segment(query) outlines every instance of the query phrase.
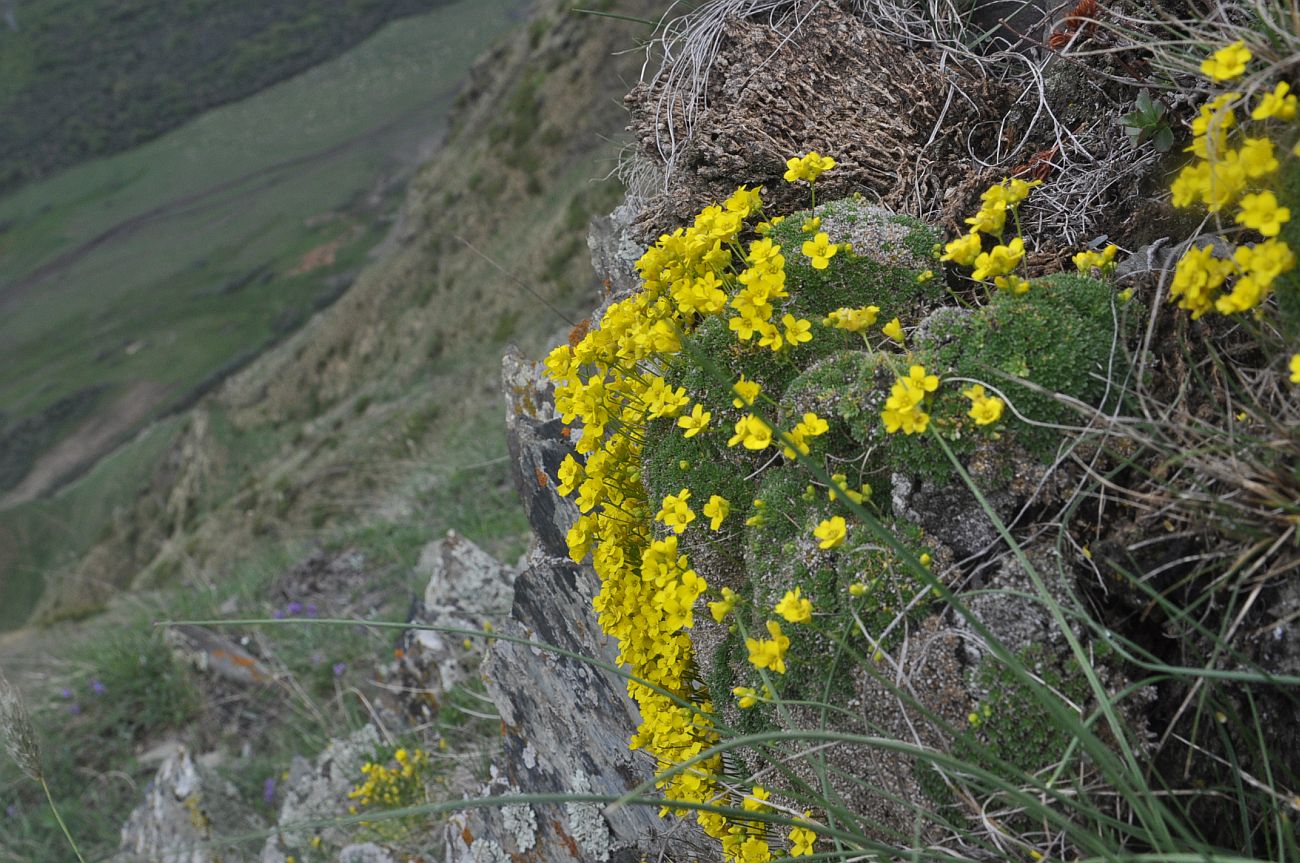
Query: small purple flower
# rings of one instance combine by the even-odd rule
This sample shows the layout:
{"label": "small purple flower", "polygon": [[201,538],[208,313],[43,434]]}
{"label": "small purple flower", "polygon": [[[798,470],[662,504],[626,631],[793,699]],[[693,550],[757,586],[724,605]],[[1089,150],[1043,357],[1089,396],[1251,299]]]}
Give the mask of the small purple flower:
{"label": "small purple flower", "polygon": [[347,669],[347,664],[344,662],[338,662],[333,665],[332,670],[335,677],[341,677]]}
{"label": "small purple flower", "polygon": [[92,692],[96,695],[103,695],[106,691],[106,686],[99,679],[95,678],[90,681],[89,686]]}
{"label": "small purple flower", "polygon": [[269,805],[273,803],[275,799],[277,783],[275,777],[269,777],[264,781],[263,796],[264,802]]}
{"label": "small purple flower", "polygon": [[306,606],[306,615],[313,618],[317,616],[318,612],[317,604],[313,603],[308,603]]}
{"label": "small purple flower", "polygon": [[286,610],[289,615],[299,615],[303,610],[303,604],[297,601],[292,601],[287,605]]}
{"label": "small purple flower", "polygon": [[74,703],[67,706],[68,713],[75,716],[80,714],[82,709],[79,704]]}
{"label": "small purple flower", "polygon": [[285,615],[283,611],[278,609],[273,612],[273,619],[279,620],[284,618]]}
{"label": "small purple flower", "polygon": [[60,690],[60,694],[62,698],[67,699],[72,699],[74,692],[70,689],[65,687]]}
{"label": "small purple flower", "polygon": [[20,816],[20,810],[17,803],[10,803],[6,808],[6,815],[8,818],[15,819]]}

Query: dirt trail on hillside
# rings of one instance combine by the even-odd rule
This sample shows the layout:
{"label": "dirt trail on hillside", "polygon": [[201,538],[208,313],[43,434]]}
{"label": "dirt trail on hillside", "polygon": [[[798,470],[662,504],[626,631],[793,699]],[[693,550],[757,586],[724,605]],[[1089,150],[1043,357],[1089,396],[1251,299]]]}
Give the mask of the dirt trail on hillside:
{"label": "dirt trail on hillside", "polygon": [[172,388],[158,382],[145,380],[136,382],[106,409],[98,412],[39,458],[21,483],[0,500],[0,511],[37,498],[58,484],[62,478],[96,460],[118,444],[121,439],[141,424],[170,394]]}

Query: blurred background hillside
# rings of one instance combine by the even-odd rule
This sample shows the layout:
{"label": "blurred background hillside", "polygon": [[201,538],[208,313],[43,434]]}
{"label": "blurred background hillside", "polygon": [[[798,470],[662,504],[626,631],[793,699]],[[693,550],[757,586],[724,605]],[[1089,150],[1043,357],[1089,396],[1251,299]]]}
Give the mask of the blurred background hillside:
{"label": "blurred background hillside", "polygon": [[[250,738],[246,719],[227,726],[208,692],[178,670],[164,711],[128,699],[111,713],[69,712],[59,693],[132,667],[172,668],[151,621],[176,617],[264,616],[292,601],[284,578],[305,561],[350,560],[350,592],[335,609],[397,620],[423,585],[411,571],[423,547],[452,528],[511,563],[524,551],[528,528],[507,471],[500,380],[501,353],[513,341],[534,352],[582,316],[600,294],[584,241],[588,221],[611,208],[623,191],[614,179],[626,121],[621,99],[638,74],[645,23],[574,12],[555,0],[364,0],[245,4],[5,0],[0,18],[0,668],[61,724],[59,793],[92,847],[110,853],[137,786],[157,767],[146,752],[160,737],[250,744],[257,767],[230,768],[237,786],[251,788],[355,725],[353,712],[324,702],[338,694],[330,673],[291,696],[244,706],[262,723]],[[62,859],[61,836],[20,777],[0,772],[0,860]],[[344,649],[323,634],[258,635],[257,654],[299,680],[339,664],[359,670],[389,652],[381,637],[357,638]],[[658,4],[600,2],[592,10],[650,18]]]}

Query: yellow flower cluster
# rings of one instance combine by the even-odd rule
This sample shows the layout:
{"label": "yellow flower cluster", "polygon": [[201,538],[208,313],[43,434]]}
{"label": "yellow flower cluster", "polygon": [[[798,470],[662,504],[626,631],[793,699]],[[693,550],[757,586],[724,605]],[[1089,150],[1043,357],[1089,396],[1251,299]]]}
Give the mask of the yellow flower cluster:
{"label": "yellow flower cluster", "polygon": [[[811,322],[776,311],[787,296],[782,248],[766,236],[742,246],[738,239],[749,216],[763,217],[759,190],[742,187],[724,203],[703,209],[691,226],[663,235],[636,263],[644,284],[639,292],[609,306],[598,326],[552,351],[544,361],[563,423],[581,423],[576,449],[586,463],[567,455],[558,472],[558,492],[575,498],[581,515],[567,536],[571,558],[581,562],[589,553],[602,586],[593,603],[603,630],[618,640],[618,659],[636,677],[658,688],[631,681],[627,688],[643,719],[629,745],[648,751],[662,769],[692,759],[720,739],[706,716],[713,711],[695,668],[688,631],[694,624],[693,608],[708,586],[678,546],[678,536],[695,523],[691,489],[684,488],[653,505],[641,480],[641,449],[647,424],[667,418],[687,436],[710,433],[714,412],[726,407],[706,404],[656,373],[682,350],[682,338],[708,317],[726,315],[742,349],[787,350],[812,340]],[[810,412],[782,436],[754,412],[737,419],[729,445],[758,451],[783,443],[790,458],[830,426]],[[711,812],[695,813],[706,832],[721,841],[729,859],[759,862],[772,858],[764,833],[745,821],[739,825]],[[712,802],[721,792],[717,778],[722,759],[714,757],[659,783],[669,811],[688,812],[672,802]],[[789,641],[771,621],[768,639],[751,639],[751,657],[763,667],[782,673]],[[712,531],[720,530],[732,508],[727,498],[711,493],[701,510]],[[760,383],[742,378],[733,384],[735,409],[751,409],[761,393]],[[809,183],[835,163],[811,153],[790,169]],[[728,615],[739,597],[725,587],[709,610],[718,622]]]}
{"label": "yellow flower cluster", "polygon": [[961,392],[972,402],[968,415],[975,420],[977,425],[987,425],[996,422],[1001,418],[1005,405],[1001,398],[987,395],[983,385],[977,384]]}
{"label": "yellow flower cluster", "polygon": [[875,324],[880,308],[874,305],[870,305],[853,309],[844,307],[831,311],[824,320],[824,324],[832,327],[854,333],[860,333],[866,331]]}
{"label": "yellow flower cluster", "polygon": [[787,170],[784,175],[786,182],[793,183],[802,180],[813,184],[821,174],[834,168],[837,164],[833,158],[820,156],[816,151],[812,151],[801,157],[793,157],[787,160]]}
{"label": "yellow flower cluster", "polygon": [[1115,258],[1119,248],[1113,244],[1109,244],[1100,251],[1085,251],[1077,253],[1073,256],[1072,261],[1080,273],[1087,273],[1094,268],[1101,271],[1103,275],[1113,271]]}
{"label": "yellow flower cluster", "polygon": [[[971,227],[970,232],[945,244],[940,260],[952,262],[960,266],[974,268],[970,276],[977,281],[992,279],[999,289],[1024,294],[1029,288],[1029,282],[1013,274],[1024,258],[1025,248],[1019,233],[1007,243],[1002,242],[1008,215],[1016,219],[1019,205],[1037,185],[1041,185],[1042,180],[1006,179],[988,188],[981,196],[981,207],[974,216],[965,220]],[[987,251],[983,251],[983,235],[993,236],[997,242]]]}
{"label": "yellow flower cluster", "polygon": [[[1280,166],[1275,143],[1267,128],[1258,125],[1247,132],[1238,124],[1237,109],[1244,106],[1241,92],[1223,92],[1200,107],[1199,115],[1192,122],[1193,142],[1187,149],[1195,157],[1171,183],[1172,203],[1179,208],[1202,204],[1216,214],[1235,204],[1234,223],[1259,234],[1265,240],[1236,247],[1229,258],[1216,256],[1211,245],[1189,248],[1179,260],[1171,286],[1171,298],[1196,319],[1211,311],[1229,315],[1257,309],[1272,291],[1277,277],[1295,267],[1295,253],[1278,236],[1291,217],[1290,208],[1281,205],[1273,191],[1265,187]],[[1283,81],[1258,98],[1249,116],[1256,123],[1272,120],[1291,122],[1297,117],[1296,97]],[[1202,64],[1202,72],[1217,82],[1242,76],[1252,55],[1241,41],[1218,50]],[[1239,140],[1230,140],[1236,130]]]}
{"label": "yellow flower cluster", "polygon": [[927,395],[936,391],[940,382],[936,375],[928,374],[923,366],[912,365],[907,377],[899,377],[893,385],[882,414],[887,433],[895,433],[901,430],[908,435],[925,432],[931,416],[922,409]]}
{"label": "yellow flower cluster", "polygon": [[393,755],[392,761],[386,764],[368,762],[362,765],[361,771],[365,778],[361,784],[349,792],[348,798],[363,806],[380,806],[391,808],[419,803],[424,800],[424,788],[422,776],[429,766],[428,754],[424,750],[399,748]]}

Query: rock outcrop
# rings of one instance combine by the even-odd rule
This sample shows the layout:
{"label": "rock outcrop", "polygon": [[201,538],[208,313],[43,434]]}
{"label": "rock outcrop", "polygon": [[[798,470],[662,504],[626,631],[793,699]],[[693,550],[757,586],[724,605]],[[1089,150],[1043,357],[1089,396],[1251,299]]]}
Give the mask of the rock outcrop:
{"label": "rock outcrop", "polygon": [[252,858],[238,849],[213,844],[214,839],[253,832],[265,826],[240,803],[237,790],[193,757],[187,748],[180,747],[164,760],[145,792],[143,801],[134,809],[122,829],[120,850],[113,863],[231,863]]}
{"label": "rock outcrop", "polygon": [[406,712],[417,722],[430,721],[441,697],[458,685],[477,678],[484,653],[484,640],[439,630],[443,628],[489,632],[510,613],[517,569],[500,563],[469,540],[451,531],[444,539],[428,544],[422,551],[414,573],[428,580],[423,597],[414,609],[409,622],[425,627],[409,630],[400,641],[400,658],[395,665],[396,680]]}
{"label": "rock outcrop", "polygon": [[[653,776],[651,762],[627,746],[639,720],[620,676],[578,657],[614,665],[615,647],[600,630],[590,603],[600,586],[590,566],[576,564],[567,558],[564,536],[577,515],[575,506],[555,493],[556,471],[570,446],[554,410],[550,389],[534,366],[513,350],[504,363],[508,433],[516,480],[537,541],[515,583],[513,607],[501,634],[538,643],[538,647],[498,640],[490,648],[481,668],[489,694],[501,715],[504,733],[494,778],[482,792],[488,797],[521,794],[573,794],[620,795]],[[654,808],[629,807],[610,813],[595,803],[571,803],[475,809],[455,818],[448,832],[448,861],[505,860],[527,852],[529,861],[635,861],[650,849],[662,827]]]}
{"label": "rock outcrop", "polygon": [[311,760],[296,756],[290,767],[275,831],[265,842],[259,860],[263,863],[285,863],[292,856],[300,859],[316,836],[324,848],[342,848],[349,844],[350,828],[346,826],[330,826],[314,830],[293,825],[309,824],[345,815],[348,793],[357,781],[362,764],[371,759],[380,742],[379,734],[373,725],[367,725],[345,738],[332,740],[321,753]]}

